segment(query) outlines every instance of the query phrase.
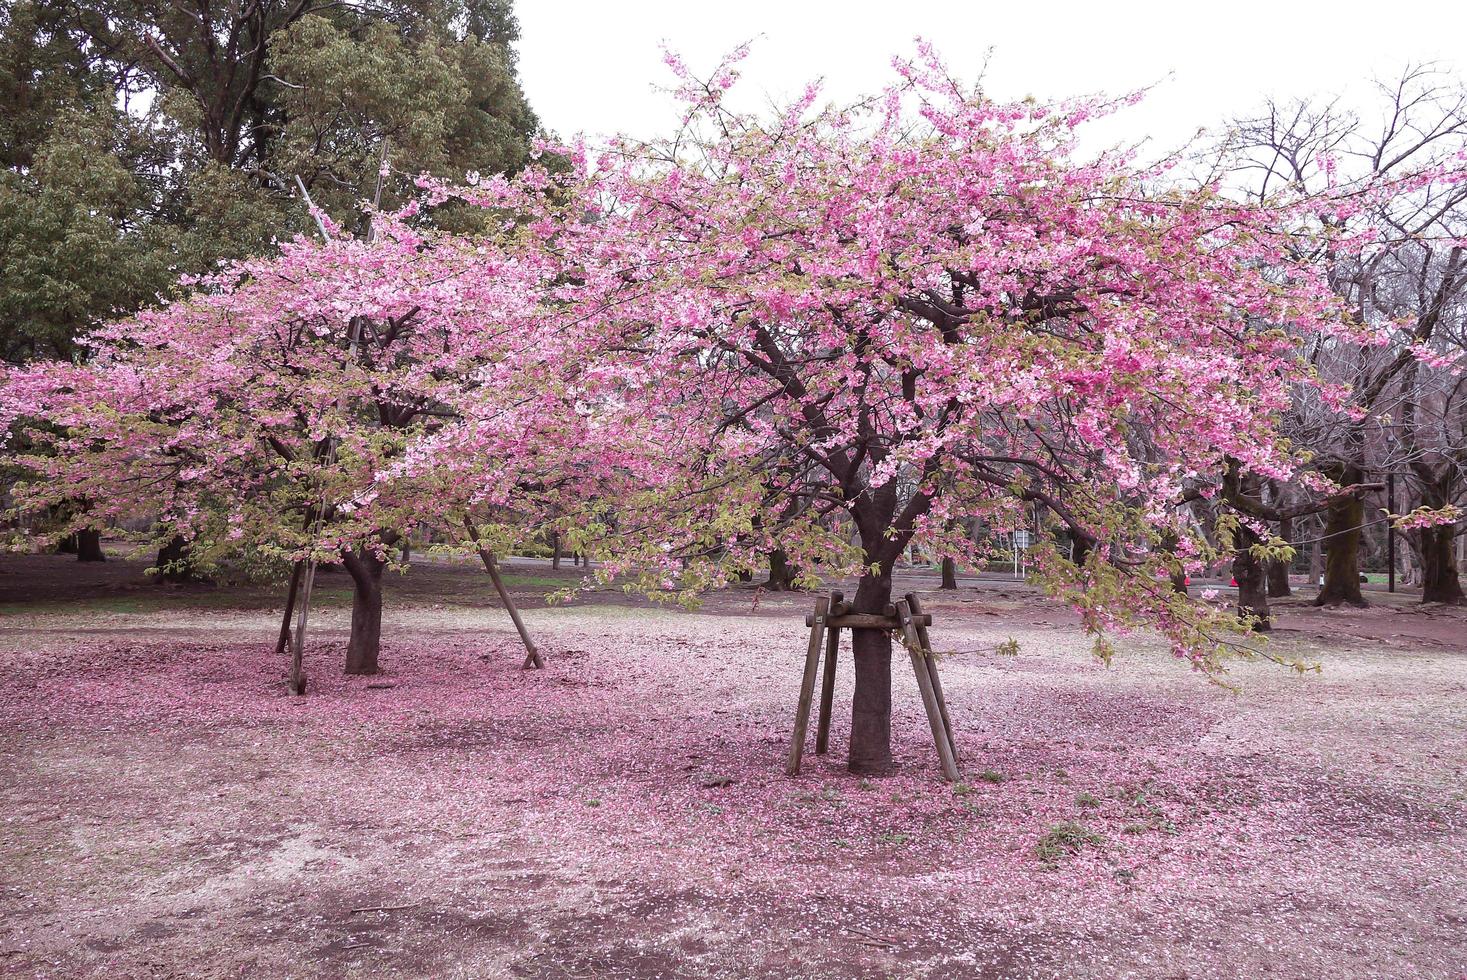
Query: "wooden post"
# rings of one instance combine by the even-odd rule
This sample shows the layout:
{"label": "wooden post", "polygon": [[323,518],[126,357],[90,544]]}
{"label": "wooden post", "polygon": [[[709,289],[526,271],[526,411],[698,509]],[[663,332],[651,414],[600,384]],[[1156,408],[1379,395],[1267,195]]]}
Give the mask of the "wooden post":
{"label": "wooden post", "polygon": [[[1392,593],[1396,592],[1396,550],[1395,525],[1393,521],[1388,521],[1386,530],[1387,536],[1388,576],[1388,592]],[[1387,474],[1387,509],[1390,514],[1395,514],[1395,477],[1394,472]]]}
{"label": "wooden post", "polygon": [[798,775],[806,735],[821,651],[821,645],[826,628],[825,622],[830,602],[829,597],[821,596],[816,599],[815,612],[811,626],[807,653],[786,771],[788,776]]}
{"label": "wooden post", "polygon": [[288,590],[284,612],[275,650],[276,656],[284,653],[291,640],[291,624],[304,569],[304,562],[298,560],[294,565]]}
{"label": "wooden post", "polygon": [[[295,637],[290,678],[290,690],[297,695],[304,695],[306,690],[306,678],[303,671],[303,652],[316,564],[312,558],[305,565]],[[316,507],[313,521],[308,511],[307,524],[308,528],[314,525],[313,539],[319,539],[328,510],[325,488],[323,486],[321,501]],[[360,341],[360,319],[355,317],[350,322],[348,334],[349,346],[348,365],[356,363]],[[329,467],[336,459],[336,442],[329,434],[323,441],[320,456]],[[309,204],[311,199],[297,176],[297,184]],[[325,228],[322,224],[322,234],[327,238]],[[338,397],[337,406],[343,401]],[[318,225],[321,219],[317,216]]]}
{"label": "wooden post", "polygon": [[932,734],[938,753],[944,778],[956,782],[960,776],[935,695],[922,643],[912,619],[912,612],[905,598],[895,603],[905,643],[908,648]]}
{"label": "wooden post", "polygon": [[306,678],[303,671],[303,651],[310,607],[310,600],[316,568],[315,560],[309,560],[306,565],[302,582],[298,616],[293,646],[292,663],[289,685],[291,692],[296,695],[304,695],[306,690]]}
{"label": "wooden post", "polygon": [[[829,731],[832,711],[840,635],[840,627],[828,628],[821,698],[818,718],[815,754],[820,755],[827,753]],[[843,605],[843,593],[834,590],[830,595],[831,611]]]}
{"label": "wooden post", "polygon": [[506,608],[521,638],[527,652],[523,667],[525,669],[544,667],[543,660],[523,623],[517,608],[501,579],[492,553],[480,548],[480,554],[493,584]]}
{"label": "wooden post", "polygon": [[920,642],[944,729],[948,739],[951,753],[955,762],[961,761],[957,748],[934,653],[931,644],[927,624],[931,617],[925,617],[919,599],[915,593],[908,593],[905,597],[912,612],[917,635]]}
{"label": "wooden post", "polygon": [[[523,668],[544,668],[544,663],[523,622],[516,606],[502,581],[492,552],[482,547],[478,547],[478,552],[495,588],[508,612],[521,638],[527,652]],[[471,523],[466,520],[465,527],[474,543],[479,546],[478,533]]]}

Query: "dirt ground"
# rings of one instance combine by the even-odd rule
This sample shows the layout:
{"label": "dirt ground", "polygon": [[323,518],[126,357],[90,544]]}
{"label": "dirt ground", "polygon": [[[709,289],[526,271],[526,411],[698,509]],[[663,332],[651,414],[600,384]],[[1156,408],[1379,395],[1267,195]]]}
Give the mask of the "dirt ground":
{"label": "dirt ground", "polygon": [[[861,781],[842,770],[848,714],[837,711],[830,756],[809,756],[801,777],[783,776],[811,597],[725,591],[697,612],[653,608],[610,591],[547,609],[539,597],[579,573],[514,562],[507,577],[546,656],[547,670],[524,672],[514,631],[480,574],[467,567],[425,566],[390,584],[381,677],[348,679],[339,673],[348,619],[345,578],[324,578],[308,656],[309,696],[290,697],[271,644],[279,623],[274,590],[167,588],[144,579],[141,562],[83,566],[63,557],[0,558],[0,975],[22,977],[1447,977],[1467,975],[1467,619],[1460,610],[1422,609],[1407,596],[1382,596],[1370,611],[1328,612],[1285,601],[1274,648],[1320,662],[1321,672],[1299,675],[1262,663],[1235,667],[1236,693],[1204,682],[1147,637],[1126,638],[1112,668],[1097,665],[1069,613],[1008,582],[966,579],[959,593],[934,593],[930,574],[906,578],[930,606],[965,779],[941,783],[910,669],[895,671],[897,777]],[[843,651],[836,703],[849,705],[851,676]],[[1012,637],[1018,656],[993,652]]]}

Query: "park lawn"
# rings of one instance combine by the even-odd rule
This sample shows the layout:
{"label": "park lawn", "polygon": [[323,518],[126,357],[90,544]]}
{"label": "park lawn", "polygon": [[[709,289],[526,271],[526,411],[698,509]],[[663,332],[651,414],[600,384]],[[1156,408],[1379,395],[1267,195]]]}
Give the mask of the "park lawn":
{"label": "park lawn", "polygon": [[[1467,874],[1460,857],[1467,840],[1467,664],[1455,611],[1422,617],[1389,608],[1331,621],[1286,611],[1276,649],[1319,660],[1322,672],[1300,676],[1269,665],[1239,665],[1237,694],[1203,681],[1145,637],[1127,641],[1110,670],[1096,664],[1067,614],[1020,589],[974,588],[928,598],[965,776],[957,786],[941,782],[910,670],[896,670],[898,777],[861,781],[840,767],[848,719],[837,711],[832,756],[809,756],[798,779],[782,773],[804,645],[801,617],[810,597],[723,593],[699,613],[647,608],[609,593],[525,614],[547,657],[546,671],[528,671],[502,611],[404,592],[389,598],[382,676],[341,676],[347,610],[327,605],[313,622],[307,698],[291,698],[269,644],[278,625],[273,610],[185,604],[128,610],[35,606],[0,620],[0,808],[4,808],[0,959],[8,975],[121,977],[868,976],[1458,976],[1467,960]],[[1354,641],[1326,629],[1332,622],[1362,623]],[[844,662],[836,702],[850,698]],[[1013,637],[1018,656],[991,653]]]}

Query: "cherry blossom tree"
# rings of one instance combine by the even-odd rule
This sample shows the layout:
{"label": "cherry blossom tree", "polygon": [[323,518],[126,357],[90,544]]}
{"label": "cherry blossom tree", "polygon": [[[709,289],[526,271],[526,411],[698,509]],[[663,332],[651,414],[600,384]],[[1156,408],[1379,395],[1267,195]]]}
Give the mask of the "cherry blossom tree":
{"label": "cherry blossom tree", "polygon": [[[33,476],[18,490],[22,507],[38,508],[60,499],[86,498],[92,505],[75,519],[88,523],[161,513],[160,535],[186,538],[197,557],[250,548],[269,557],[343,564],[355,584],[347,672],[376,673],[381,633],[382,580],[393,546],[407,530],[427,522],[459,540],[483,534],[496,514],[512,513],[519,530],[500,520],[492,540],[501,548],[529,532],[545,485],[594,473],[584,465],[556,468],[557,448],[587,446],[564,336],[547,333],[539,309],[558,270],[551,251],[518,245],[535,237],[507,220],[499,237],[456,238],[411,227],[413,209],[375,217],[371,239],[345,237],[326,221],[324,243],[299,239],[283,246],[278,257],[237,263],[202,281],[190,298],[99,330],[90,338],[91,358],[84,364],[42,363],[13,371],[7,379],[5,415],[33,421],[24,431],[31,447],[21,460]],[[424,449],[463,428],[466,413],[475,423],[475,442],[440,460]]]}
{"label": "cherry blossom tree", "polygon": [[[1078,607],[1104,655],[1110,634],[1149,625],[1166,633],[1177,654],[1210,671],[1221,670],[1231,617],[1175,593],[1168,573],[1208,559],[1208,546],[1178,511],[1187,499],[1215,495],[1227,466],[1268,480],[1291,475],[1298,459],[1276,430],[1294,386],[1314,383],[1295,338],[1342,334],[1361,341],[1318,266],[1295,261],[1294,237],[1325,233],[1300,205],[1239,203],[1212,186],[1185,191],[1114,152],[1087,159],[1075,152],[1074,131],[1087,119],[1120,106],[1097,101],[1000,104],[954,81],[927,48],[884,93],[851,107],[816,109],[817,89],[770,117],[730,109],[737,58],[701,81],[671,57],[688,113],[674,136],[651,144],[618,143],[599,154],[571,151],[589,217],[562,230],[583,271],[569,320],[601,322],[606,370],[617,370],[642,411],[679,420],[678,477],[622,507],[621,553],[605,573],[639,570],[648,590],[675,592],[721,580],[779,541],[797,566],[856,572],[855,611],[882,614],[892,598],[892,567],[909,542],[976,565],[984,554],[961,526],[974,518],[993,530],[1041,524],[1052,532],[1033,553],[1042,582]],[[856,677],[849,767],[858,773],[890,770],[891,636],[869,628],[853,634]],[[1345,197],[1328,203],[1342,214],[1355,206]]]}

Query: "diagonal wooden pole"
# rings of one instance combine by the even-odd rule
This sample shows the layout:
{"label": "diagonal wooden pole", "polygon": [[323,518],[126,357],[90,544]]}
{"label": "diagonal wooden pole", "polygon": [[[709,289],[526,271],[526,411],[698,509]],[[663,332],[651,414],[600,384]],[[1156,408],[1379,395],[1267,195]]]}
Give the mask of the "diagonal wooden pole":
{"label": "diagonal wooden pole", "polygon": [[902,631],[904,642],[909,651],[929,724],[938,753],[944,778],[956,782],[960,775],[937,703],[921,642],[907,600],[903,598],[895,604]]}
{"label": "diagonal wooden pole", "polygon": [[[291,693],[304,696],[306,689],[306,679],[303,669],[303,651],[310,610],[310,601],[317,565],[313,557],[305,563],[300,588],[299,606],[292,655],[292,664],[289,682]],[[360,338],[361,318],[353,316],[348,325],[348,364],[354,364],[357,360]],[[308,511],[308,528],[314,522],[313,540],[319,540],[327,511],[326,488],[323,484],[321,497],[312,522]],[[328,229],[315,209],[304,183],[297,174],[295,179],[298,189],[312,212],[324,241],[331,241]],[[323,446],[318,455],[327,467],[334,463],[336,456],[336,442],[329,434],[323,441]],[[337,408],[343,401],[338,397]]]}
{"label": "diagonal wooden pole", "polygon": [[282,620],[275,651],[277,655],[283,654],[290,643],[292,630],[291,624],[303,575],[304,567],[304,561],[294,562]]}
{"label": "diagonal wooden pole", "polygon": [[793,777],[799,773],[814,692],[815,681],[818,669],[830,600],[826,595],[816,598],[815,612],[810,625],[810,634],[791,744],[786,767],[786,774]]}
{"label": "diagonal wooden pole", "polygon": [[516,605],[512,599],[499,574],[496,561],[492,552],[480,546],[480,541],[477,531],[468,520],[465,520],[465,528],[475,545],[494,586],[509,614],[521,638],[527,652],[523,668],[544,668],[544,663],[523,622]]}
{"label": "diagonal wooden pole", "polygon": [[922,606],[915,593],[907,593],[905,597],[913,614],[914,623],[921,646],[945,733],[948,739],[950,750],[955,762],[961,762],[937,666],[936,657],[932,648],[927,626],[928,618],[924,618]]}

